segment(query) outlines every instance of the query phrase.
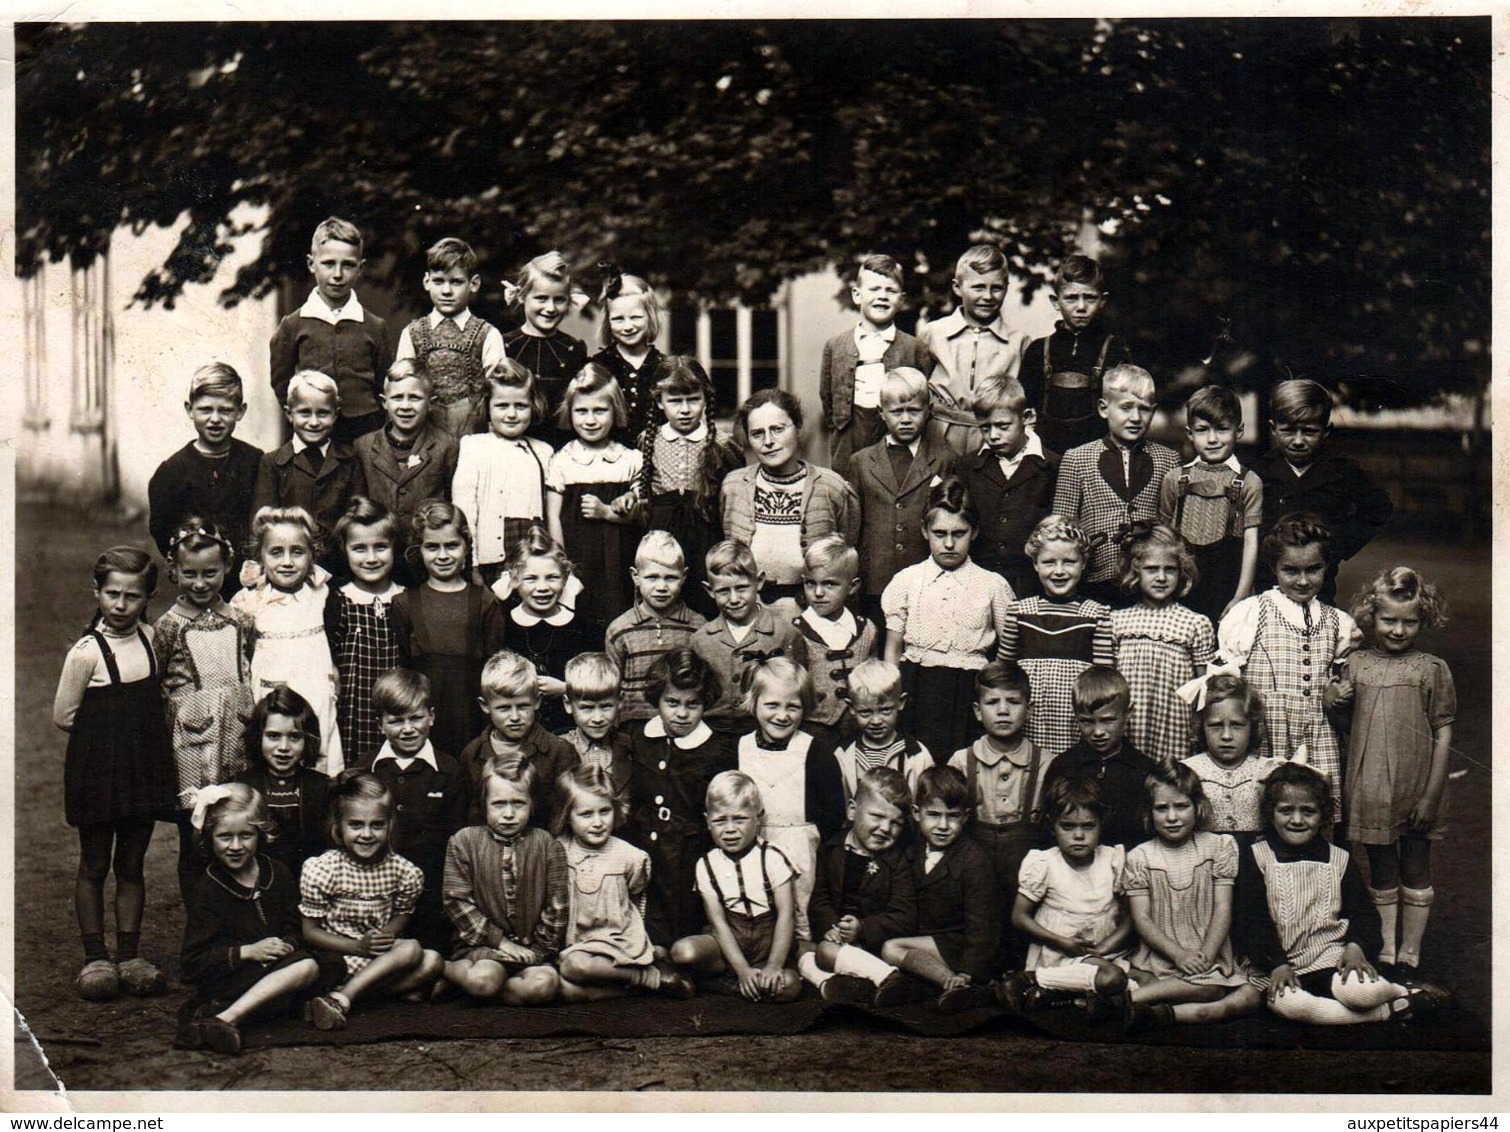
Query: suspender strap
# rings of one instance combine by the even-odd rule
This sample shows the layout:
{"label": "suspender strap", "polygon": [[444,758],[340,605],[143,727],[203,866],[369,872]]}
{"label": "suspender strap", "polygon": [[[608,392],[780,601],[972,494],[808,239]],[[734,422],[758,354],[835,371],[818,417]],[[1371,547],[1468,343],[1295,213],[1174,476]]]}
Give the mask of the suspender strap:
{"label": "suspender strap", "polygon": [[1114,336],[1108,334],[1104,341],[1096,364],[1093,368],[1092,377],[1098,388],[1105,368],[1106,361]]}
{"label": "suspender strap", "polygon": [[1020,803],[1020,820],[1027,822],[1032,820],[1033,810],[1033,804],[1036,794],[1040,768],[1040,750],[1035,742],[1029,768],[1029,771]]}
{"label": "suspender strap", "polygon": [[709,857],[704,857],[703,862],[711,884],[720,906],[726,906],[726,899],[722,888],[717,879],[716,872],[711,863]]}
{"label": "suspender strap", "polygon": [[773,889],[770,879],[766,856],[769,846],[764,843],[761,848],[761,855],[760,859],[762,878],[767,908],[773,911],[775,910]]}
{"label": "suspender strap", "polygon": [[967,762],[968,772],[968,796],[972,807],[978,806],[980,800],[978,786],[978,759],[975,752],[975,746],[973,742],[968,748]]}
{"label": "suspender strap", "polygon": [[110,680],[112,685],[117,685],[121,683],[118,665],[113,653],[102,634],[95,630],[91,630],[90,634],[95,640],[105,663]]}
{"label": "suspender strap", "polygon": [[1226,529],[1228,534],[1232,536],[1241,535],[1241,531],[1237,526],[1239,519],[1238,509],[1241,501],[1241,490],[1244,473],[1239,471],[1233,473],[1232,477],[1227,486],[1226,493],[1228,508]]}
{"label": "suspender strap", "polygon": [[1188,468],[1183,468],[1177,487],[1177,501],[1174,526],[1177,532],[1182,531],[1183,516],[1185,500],[1190,488],[1190,473]]}

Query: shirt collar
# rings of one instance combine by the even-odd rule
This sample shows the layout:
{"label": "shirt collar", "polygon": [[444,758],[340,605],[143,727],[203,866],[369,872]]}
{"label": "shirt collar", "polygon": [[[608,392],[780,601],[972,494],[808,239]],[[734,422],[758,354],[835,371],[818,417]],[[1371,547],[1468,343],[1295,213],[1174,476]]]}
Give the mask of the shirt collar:
{"label": "shirt collar", "polygon": [[667,733],[664,720],[657,714],[645,723],[644,734],[648,739],[671,738],[672,743],[680,749],[686,750],[695,748],[704,744],[712,737],[712,731],[708,724],[701,721],[693,731],[684,737],[670,737]]}
{"label": "shirt collar", "polygon": [[888,343],[894,343],[897,331],[895,323],[881,330],[877,330],[869,323],[862,320],[856,327],[854,334],[856,343],[866,338],[876,337]]}
{"label": "shirt collar", "polygon": [[[439,772],[438,761],[432,743],[427,740],[422,748],[413,756],[414,760],[422,761],[428,764],[432,770]],[[373,761],[374,768],[378,763],[388,760],[397,762],[402,761],[400,757],[393,749],[391,743],[385,741]]]}
{"label": "shirt collar", "polygon": [[973,754],[978,762],[994,767],[1004,760],[1019,768],[1028,766],[1031,762],[1032,744],[1024,738],[1013,751],[1002,752],[993,747],[987,737],[983,736],[973,744]]}
{"label": "shirt collar", "polygon": [[600,448],[590,448],[579,440],[573,440],[563,447],[560,453],[575,464],[586,467],[600,463],[613,464],[624,458],[630,450],[616,441],[612,441]]}
{"label": "shirt collar", "polygon": [[989,333],[1003,342],[1010,342],[1010,331],[1001,312],[988,324],[978,325],[968,320],[958,307],[946,320],[939,320],[945,323],[943,330],[947,338],[956,338],[967,332],[984,332]]}
{"label": "shirt collar", "polygon": [[637,596],[633,608],[634,617],[637,623],[654,622],[682,621],[686,620],[687,609],[684,602],[679,598],[664,612],[655,612],[642,598]]}
{"label": "shirt collar", "polygon": [[333,311],[319,295],[317,290],[313,290],[299,311],[301,317],[314,318],[334,325],[341,321],[364,321],[365,313],[354,291],[349,295],[345,305]]}
{"label": "shirt collar", "polygon": [[456,315],[447,316],[436,310],[432,309],[428,316],[430,328],[434,330],[438,328],[440,324],[448,318],[457,326],[458,330],[464,330],[471,319],[469,309],[464,309]]}
{"label": "shirt collar", "polygon": [[661,439],[667,442],[701,443],[707,438],[708,428],[705,417],[692,432],[685,434],[678,432],[669,421],[662,424],[659,431]]}
{"label": "shirt collar", "polygon": [[838,617],[833,619],[825,618],[808,608],[800,614],[800,619],[816,633],[830,649],[844,649],[856,637],[858,630],[856,618],[849,609],[843,609]]}
{"label": "shirt collar", "polygon": [[295,454],[312,449],[323,459],[330,447],[332,440],[328,437],[320,445],[312,445],[295,435],[291,440]]}
{"label": "shirt collar", "polygon": [[[1235,453],[1216,466],[1225,467],[1237,474],[1242,474],[1244,470]],[[1184,465],[1187,468],[1193,468],[1204,463],[1198,456]]]}
{"label": "shirt collar", "polygon": [[391,582],[387,588],[380,593],[372,593],[361,588],[354,582],[349,582],[340,587],[340,592],[355,604],[367,605],[391,602],[398,594],[404,592],[404,587],[395,582]]}
{"label": "shirt collar", "polygon": [[846,835],[844,844],[845,850],[862,857],[870,858],[875,855],[859,843],[852,828]]}
{"label": "shirt collar", "polygon": [[[1027,438],[1023,446],[1014,457],[996,457],[1003,465],[1010,464],[1016,467],[1026,456],[1035,456],[1043,460],[1044,454],[1042,442],[1039,436],[1033,430],[1028,430],[1026,434]],[[982,444],[981,454],[989,456],[995,456],[988,444]]]}
{"label": "shirt collar", "polygon": [[558,603],[555,613],[543,617],[528,610],[522,604],[513,606],[510,612],[510,619],[516,624],[523,627],[531,627],[544,622],[554,627],[559,627],[571,623],[574,617],[574,610],[563,603]]}

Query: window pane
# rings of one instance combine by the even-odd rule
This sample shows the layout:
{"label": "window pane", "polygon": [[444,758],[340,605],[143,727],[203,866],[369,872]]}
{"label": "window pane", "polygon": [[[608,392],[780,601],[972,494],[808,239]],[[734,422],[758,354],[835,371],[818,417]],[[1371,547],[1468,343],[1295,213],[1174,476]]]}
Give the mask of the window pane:
{"label": "window pane", "polygon": [[696,332],[698,312],[697,304],[681,303],[672,305],[670,312],[670,330],[669,339],[670,353],[696,356]]}
{"label": "window pane", "polygon": [[737,362],[736,311],[728,308],[715,308],[709,311],[711,326],[711,359],[710,376],[714,384],[716,400],[721,405],[733,405],[737,403]]}

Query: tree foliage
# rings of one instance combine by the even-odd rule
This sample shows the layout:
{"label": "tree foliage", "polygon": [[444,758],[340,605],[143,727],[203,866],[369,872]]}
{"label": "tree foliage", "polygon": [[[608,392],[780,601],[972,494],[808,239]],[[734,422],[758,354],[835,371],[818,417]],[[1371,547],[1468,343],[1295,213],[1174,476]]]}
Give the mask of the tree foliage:
{"label": "tree foliage", "polygon": [[302,271],[309,231],[327,213],[350,216],[370,232],[373,268],[412,279],[428,242],[461,233],[483,254],[491,281],[544,247],[561,246],[591,281],[594,261],[611,257],[686,295],[760,302],[786,277],[888,250],[914,270],[917,300],[935,310],[947,305],[952,260],[969,242],[991,239],[1035,287],[1088,230],[1103,237],[1118,320],[1135,333],[1139,358],[1173,369],[1206,355],[1222,318],[1246,347],[1297,371],[1337,380],[1367,375],[1397,383],[1406,401],[1478,383],[1487,369],[1490,202],[1489,20],[563,22],[18,25],[20,271],[51,257],[89,261],[119,228],[188,223],[169,259],[139,284],[138,300],[170,304],[185,285],[214,278],[245,203],[267,207],[260,254],[224,291],[225,302],[262,294]]}

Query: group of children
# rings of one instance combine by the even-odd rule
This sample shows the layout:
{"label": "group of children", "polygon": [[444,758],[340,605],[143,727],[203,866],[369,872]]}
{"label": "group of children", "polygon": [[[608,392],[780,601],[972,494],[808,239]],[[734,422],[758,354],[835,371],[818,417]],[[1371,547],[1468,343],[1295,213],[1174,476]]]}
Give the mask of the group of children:
{"label": "group of children", "polygon": [[[1054,280],[1060,327],[1032,344],[1001,320],[1007,267],[995,248],[971,248],[956,267],[957,311],[913,338],[896,328],[903,274],[887,256],[864,260],[852,291],[862,322],[826,345],[820,380],[835,469],[810,467],[800,456],[801,406],[784,391],[759,391],[736,414],[757,461],[749,468],[713,420],[713,387],[696,360],[658,355],[659,304],[642,279],[611,273],[604,286],[603,351],[594,357],[558,328],[573,291],[558,253],[531,260],[512,295],[526,321],[504,336],[467,310],[481,282],[472,250],[451,238],[431,248],[424,284],[435,309],[405,327],[391,361],[384,325],[355,299],[362,236],[334,218],[317,229],[309,260],[316,290],[273,336],[273,374],[294,438],[267,455],[233,438],[245,408],[239,376],[218,362],[195,373],[186,407],[197,437],[152,477],[151,529],[177,597],[149,626],[159,564],[139,548],[113,547],[94,564],[97,617],[65,661],[54,718],[69,733],[65,808],[82,841],[75,900],[86,959],[76,987],[87,1000],[162,993],[166,977],[139,953],[143,861],[155,819],[176,821],[185,925],[181,1043],[235,1053],[246,1018],[295,1001],[319,1029],[342,1028],[357,1002],[378,991],[422,1001],[458,992],[515,1006],[700,989],[787,1002],[811,983],[829,1000],[891,1005],[927,995],[946,1011],[998,1002],[1018,1012],[1073,998],[1132,1027],[1229,1018],[1267,1003],[1283,1016],[1322,1024],[1418,1016],[1450,997],[1419,974],[1431,889],[1430,842],[1442,836],[1455,693],[1447,666],[1414,646],[1445,614],[1437,589],[1404,566],[1381,573],[1345,612],[1333,606],[1337,566],[1376,534],[1390,507],[1352,462],[1323,454],[1331,401],[1314,382],[1286,381],[1271,393],[1274,448],[1254,471],[1237,462],[1242,410],[1230,390],[1204,387],[1186,405],[1192,461],[1149,439],[1155,384],[1099,320],[1106,297],[1095,261],[1071,255]],[[115,871],[116,949],[105,949],[104,882]],[[1365,847],[1368,883],[1336,835]]]}

